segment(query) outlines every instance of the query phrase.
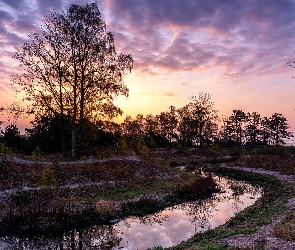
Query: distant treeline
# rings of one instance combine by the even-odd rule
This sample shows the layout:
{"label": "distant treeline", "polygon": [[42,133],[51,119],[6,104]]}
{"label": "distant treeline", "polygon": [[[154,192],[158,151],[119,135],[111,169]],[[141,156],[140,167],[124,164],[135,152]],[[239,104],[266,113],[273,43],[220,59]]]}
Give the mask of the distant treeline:
{"label": "distant treeline", "polygon": [[[111,121],[104,121],[92,122],[87,119],[76,122],[80,125],[77,141],[77,152],[81,155],[90,154],[94,152],[96,148],[100,146],[109,147],[119,147],[126,150],[131,149],[138,151],[150,148],[159,147],[173,147],[177,148],[198,147],[209,146],[215,144],[227,146],[238,145],[258,146],[259,145],[282,145],[286,139],[293,136],[291,132],[288,131],[289,127],[287,120],[282,114],[275,113],[270,117],[262,117],[259,113],[255,111],[251,113],[240,110],[233,110],[231,115],[220,119],[209,94],[201,93],[197,96],[191,96],[188,104],[178,109],[171,105],[169,110],[156,115],[149,115],[145,116],[138,114],[135,119],[127,116],[122,124]],[[2,132],[1,142],[11,148],[29,154],[37,148],[44,152],[56,152],[61,151],[61,140],[60,125],[57,117],[53,116],[43,115],[41,116],[36,116],[34,121],[31,122],[32,128],[26,130],[26,136],[21,136],[19,131],[16,125],[9,125]],[[71,119],[66,117],[63,128],[67,149],[70,150],[71,140]]]}

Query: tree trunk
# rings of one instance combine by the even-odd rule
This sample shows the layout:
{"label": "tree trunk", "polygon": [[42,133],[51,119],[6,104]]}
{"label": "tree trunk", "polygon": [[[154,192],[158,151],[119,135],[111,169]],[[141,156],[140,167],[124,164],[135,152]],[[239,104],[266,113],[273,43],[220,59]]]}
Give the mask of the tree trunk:
{"label": "tree trunk", "polygon": [[78,80],[77,69],[76,65],[74,63],[75,80],[74,79],[73,92],[73,111],[71,127],[72,146],[71,153],[71,158],[74,159],[76,158],[76,127],[77,109],[77,84]]}
{"label": "tree trunk", "polygon": [[76,155],[76,140],[75,133],[76,133],[75,129],[76,125],[75,123],[75,119],[73,117],[72,121],[71,132],[72,141],[71,156],[72,159],[75,159]]}
{"label": "tree trunk", "polygon": [[66,154],[66,146],[65,139],[64,124],[62,120],[60,124],[61,140],[62,154],[65,158]]}

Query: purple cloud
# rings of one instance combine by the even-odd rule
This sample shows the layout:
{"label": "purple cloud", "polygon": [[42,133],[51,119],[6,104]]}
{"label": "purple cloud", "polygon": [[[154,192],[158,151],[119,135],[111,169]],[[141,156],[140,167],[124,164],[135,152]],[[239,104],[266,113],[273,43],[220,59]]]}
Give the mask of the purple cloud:
{"label": "purple cloud", "polygon": [[[295,2],[288,0],[263,0],[259,1],[249,0],[242,1],[222,0],[198,1],[164,0],[166,1],[150,0],[105,0],[98,3],[102,10],[102,15],[107,17],[107,30],[114,32],[115,36],[115,44],[118,52],[131,53],[134,59],[134,71],[152,75],[167,72],[201,70],[213,67],[221,67],[224,76],[234,76],[259,73],[270,71],[282,64],[282,60],[287,62],[293,49],[295,21],[293,14],[295,10]],[[1,3],[14,11],[9,12],[8,8],[0,11],[0,21],[6,23],[5,28],[0,27],[0,34],[5,37],[0,44],[9,44],[20,47],[24,43],[24,38],[20,37],[18,33],[28,34],[36,30],[36,23],[40,23],[44,15],[48,15],[50,10],[55,9],[60,12],[68,8],[71,3],[84,4],[86,0],[61,0],[46,1],[38,0],[36,5],[30,5],[23,1],[12,1],[6,0]]]}
{"label": "purple cloud", "polygon": [[[150,0],[146,1],[130,0],[121,1],[115,0],[107,0],[113,22],[113,28],[118,22],[130,35],[125,35],[123,43],[134,56],[139,69],[147,71],[156,68],[167,70],[191,70],[205,66],[218,67],[223,67],[225,75],[234,74],[244,74],[266,69],[270,66],[267,62],[272,61],[275,68],[280,62],[278,55],[274,56],[276,51],[280,50],[282,57],[290,52],[294,38],[293,32],[295,23],[293,16],[295,6],[294,2],[288,0],[276,1],[219,1],[215,0],[209,1],[188,1],[172,0],[162,1]],[[159,30],[167,30],[173,33],[179,33],[167,48],[167,43]],[[196,40],[199,34],[205,38]],[[282,49],[282,44],[289,44]],[[249,62],[255,57],[256,62]]]}
{"label": "purple cloud", "polygon": [[7,11],[0,10],[0,21],[3,25],[3,22],[9,22],[13,21],[14,18],[13,17],[10,13],[6,12]]}
{"label": "purple cloud", "polygon": [[8,6],[14,9],[18,10],[22,10],[23,7],[26,6],[25,1],[23,0],[2,0],[2,6],[3,4]]}

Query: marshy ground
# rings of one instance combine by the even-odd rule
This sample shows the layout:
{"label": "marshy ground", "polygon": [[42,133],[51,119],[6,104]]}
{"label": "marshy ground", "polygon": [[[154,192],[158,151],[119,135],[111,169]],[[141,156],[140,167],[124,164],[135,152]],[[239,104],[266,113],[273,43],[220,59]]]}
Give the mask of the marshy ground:
{"label": "marshy ground", "polygon": [[73,162],[53,156],[36,159],[31,159],[18,156],[9,156],[3,160],[0,169],[1,180],[0,187],[0,225],[1,235],[22,234],[60,229],[61,230],[76,226],[89,226],[93,220],[104,223],[118,217],[133,214],[141,215],[159,210],[165,206],[179,202],[183,199],[192,199],[208,197],[213,192],[218,191],[209,176],[205,179],[200,176],[202,171],[212,172],[260,185],[264,188],[264,195],[253,206],[249,207],[220,227],[195,236],[172,249],[295,249],[295,201],[295,158],[292,151],[282,148],[268,150],[263,149],[239,152],[231,150],[201,150],[195,149],[183,151],[172,149],[159,149],[151,150],[149,156],[141,157],[131,152],[124,152],[124,154],[110,154],[105,157],[91,157],[77,162]]}

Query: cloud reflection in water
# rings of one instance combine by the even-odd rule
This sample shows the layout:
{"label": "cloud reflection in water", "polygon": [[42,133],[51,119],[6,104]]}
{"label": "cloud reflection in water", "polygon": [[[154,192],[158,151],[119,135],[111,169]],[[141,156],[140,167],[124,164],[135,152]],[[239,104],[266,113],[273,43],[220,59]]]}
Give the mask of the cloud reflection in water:
{"label": "cloud reflection in water", "polygon": [[188,239],[198,232],[200,232],[211,229],[223,224],[236,213],[253,204],[261,195],[261,189],[242,182],[234,181],[219,177],[215,177],[223,192],[214,195],[214,197],[201,202],[192,202],[179,205],[166,209],[159,213],[141,218],[132,217],[120,222],[114,226],[118,231],[123,233],[120,247],[129,245],[128,249],[145,249],[156,245],[167,247],[177,244]]}
{"label": "cloud reflection in water", "polygon": [[52,249],[116,249],[124,248],[130,250],[136,249],[140,250],[155,246],[159,246],[168,247],[179,243],[186,240],[198,232],[201,232],[223,224],[236,213],[251,205],[261,196],[262,192],[260,188],[247,184],[243,182],[235,181],[220,177],[214,177],[222,192],[213,195],[213,198],[202,201],[198,201],[180,204],[166,209],[158,213],[140,218],[136,217],[131,217],[121,221],[114,225],[94,226],[84,230],[74,230],[70,232],[65,232],[63,236],[59,238],[51,238],[47,236],[31,239],[11,238],[5,237],[10,241],[14,242],[24,250],[31,249],[41,250]]}

